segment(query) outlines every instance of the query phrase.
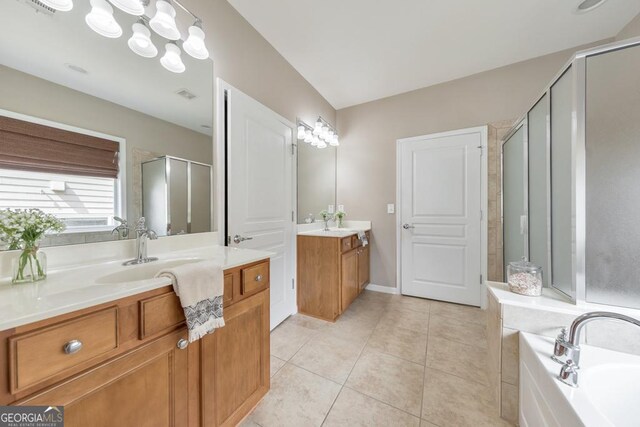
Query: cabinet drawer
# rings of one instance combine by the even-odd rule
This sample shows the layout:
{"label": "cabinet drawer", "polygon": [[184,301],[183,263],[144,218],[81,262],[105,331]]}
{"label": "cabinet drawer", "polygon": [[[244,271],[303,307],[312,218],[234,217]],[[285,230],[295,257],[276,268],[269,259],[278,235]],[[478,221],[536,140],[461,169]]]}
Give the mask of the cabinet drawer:
{"label": "cabinet drawer", "polygon": [[341,252],[345,252],[351,250],[353,247],[353,240],[351,236],[350,237],[346,237],[342,239],[341,240]]}
{"label": "cabinet drawer", "polygon": [[173,292],[169,292],[161,295],[145,299],[140,301],[140,339],[155,335],[160,332],[176,328],[185,321],[184,311],[180,304],[178,296]]}
{"label": "cabinet drawer", "polygon": [[246,268],[242,270],[242,294],[245,295],[254,293],[266,288],[269,283],[269,263],[265,262]]}
{"label": "cabinet drawer", "polygon": [[[74,368],[79,364],[90,360],[118,348],[118,312],[116,306],[94,313],[90,314],[35,331],[9,338],[10,354],[10,381],[12,393],[37,384],[48,379],[52,376]],[[79,350],[68,354],[65,350],[65,346],[75,340],[78,341]]]}

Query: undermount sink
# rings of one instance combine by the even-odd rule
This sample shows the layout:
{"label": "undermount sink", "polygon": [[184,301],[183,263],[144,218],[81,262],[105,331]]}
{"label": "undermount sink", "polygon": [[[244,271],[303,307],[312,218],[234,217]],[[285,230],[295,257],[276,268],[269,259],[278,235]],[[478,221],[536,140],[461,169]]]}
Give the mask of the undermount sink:
{"label": "undermount sink", "polygon": [[98,278],[95,282],[98,284],[115,284],[140,281],[153,279],[157,273],[163,269],[177,267],[183,265],[203,261],[199,258],[181,258],[162,261],[158,261],[132,266],[128,266],[121,270]]}

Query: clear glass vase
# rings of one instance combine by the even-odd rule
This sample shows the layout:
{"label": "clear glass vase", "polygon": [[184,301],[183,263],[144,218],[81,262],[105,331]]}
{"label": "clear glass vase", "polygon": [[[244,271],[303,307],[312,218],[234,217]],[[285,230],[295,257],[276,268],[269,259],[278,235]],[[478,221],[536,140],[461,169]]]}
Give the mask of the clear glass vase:
{"label": "clear glass vase", "polygon": [[46,279],[47,265],[46,255],[44,252],[40,251],[38,245],[25,245],[16,258],[13,259],[13,268],[12,283],[14,284],[35,282]]}

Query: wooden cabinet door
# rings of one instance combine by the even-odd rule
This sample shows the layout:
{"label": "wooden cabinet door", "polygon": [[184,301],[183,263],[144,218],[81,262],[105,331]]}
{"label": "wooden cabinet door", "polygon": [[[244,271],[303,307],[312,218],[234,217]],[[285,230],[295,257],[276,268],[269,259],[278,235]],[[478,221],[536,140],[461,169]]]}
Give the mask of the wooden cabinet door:
{"label": "wooden cabinet door", "polygon": [[113,427],[140,427],[187,426],[189,421],[188,416],[188,349],[180,350],[177,346],[178,340],[187,338],[186,328],[150,342],[138,349],[96,367],[47,391],[39,393],[17,403],[21,405],[64,405],[65,427]]}
{"label": "wooden cabinet door", "polygon": [[357,261],[358,255],[357,250],[352,250],[342,255],[341,264],[341,308],[343,312],[351,303],[358,295],[358,274]]}
{"label": "wooden cabinet door", "polygon": [[369,284],[370,280],[370,253],[369,246],[366,246],[359,249],[358,256],[358,277],[359,293]]}
{"label": "wooden cabinet door", "polygon": [[201,342],[201,368],[203,420],[203,426],[235,426],[268,391],[270,384],[270,342],[269,293],[268,289],[230,306],[224,310],[225,326],[204,337]]}

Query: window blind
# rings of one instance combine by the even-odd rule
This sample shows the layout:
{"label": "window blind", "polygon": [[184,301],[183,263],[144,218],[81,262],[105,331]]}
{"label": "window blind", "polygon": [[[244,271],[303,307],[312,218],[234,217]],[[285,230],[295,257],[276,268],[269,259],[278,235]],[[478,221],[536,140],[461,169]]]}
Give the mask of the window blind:
{"label": "window blind", "polygon": [[97,177],[118,178],[118,164],[119,142],[65,130],[7,117],[0,116],[0,168],[14,169],[41,172],[57,173]]}

